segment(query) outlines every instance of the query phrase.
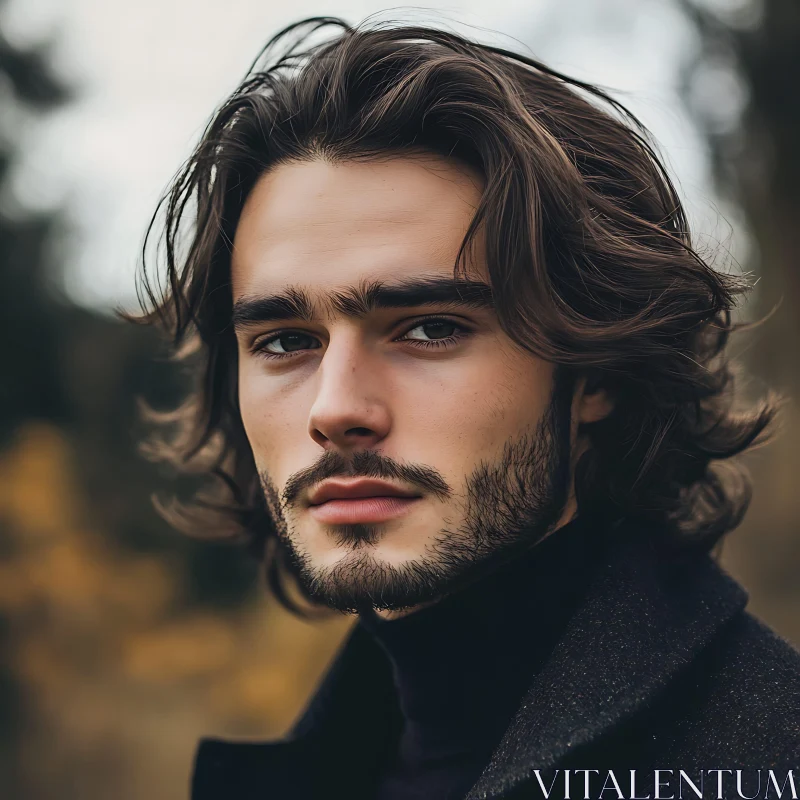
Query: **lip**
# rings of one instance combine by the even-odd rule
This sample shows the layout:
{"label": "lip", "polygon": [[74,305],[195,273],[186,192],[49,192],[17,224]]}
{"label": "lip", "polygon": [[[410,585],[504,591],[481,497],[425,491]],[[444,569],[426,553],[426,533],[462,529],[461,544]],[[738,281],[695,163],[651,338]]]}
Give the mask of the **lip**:
{"label": "lip", "polygon": [[309,512],[319,523],[333,524],[380,523],[401,517],[410,512],[414,505],[421,501],[421,497],[379,496],[368,496],[359,498],[341,499],[332,499],[320,504],[309,506]]}
{"label": "lip", "polygon": [[331,479],[324,482],[309,495],[308,502],[311,507],[316,507],[332,501],[348,501],[379,498],[388,499],[418,499],[420,495],[387,482],[373,479],[343,480],[335,480]]}

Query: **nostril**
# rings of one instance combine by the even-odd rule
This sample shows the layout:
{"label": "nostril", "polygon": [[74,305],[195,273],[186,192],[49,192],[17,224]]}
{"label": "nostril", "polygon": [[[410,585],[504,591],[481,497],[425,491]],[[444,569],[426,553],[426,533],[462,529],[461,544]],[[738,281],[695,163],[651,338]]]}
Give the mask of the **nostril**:
{"label": "nostril", "polygon": [[374,432],[369,429],[365,427],[354,427],[356,428],[351,428],[346,431],[346,434],[355,434],[361,436],[371,436]]}

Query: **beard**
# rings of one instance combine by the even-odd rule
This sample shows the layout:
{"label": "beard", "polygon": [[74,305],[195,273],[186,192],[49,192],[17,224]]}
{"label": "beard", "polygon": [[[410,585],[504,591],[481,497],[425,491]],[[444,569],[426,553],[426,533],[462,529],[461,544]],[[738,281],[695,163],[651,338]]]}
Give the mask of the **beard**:
{"label": "beard", "polygon": [[331,567],[316,567],[302,548],[284,509],[291,507],[303,489],[331,477],[375,477],[401,480],[445,500],[452,496],[452,490],[436,470],[422,465],[404,465],[373,450],[357,451],[348,457],[328,450],[313,467],[293,475],[280,495],[266,471],[259,474],[269,517],[283,553],[284,561],[309,601],[346,613],[362,613],[366,610],[403,610],[429,603],[466,586],[536,545],[557,527],[568,501],[571,482],[571,415],[573,380],[556,368],[553,391],[547,408],[538,423],[505,443],[500,457],[493,462],[482,461],[466,478],[464,519],[457,528],[442,527],[420,556],[399,566],[384,562],[373,553],[384,529],[381,523],[328,525],[338,546],[348,546],[351,552]]}

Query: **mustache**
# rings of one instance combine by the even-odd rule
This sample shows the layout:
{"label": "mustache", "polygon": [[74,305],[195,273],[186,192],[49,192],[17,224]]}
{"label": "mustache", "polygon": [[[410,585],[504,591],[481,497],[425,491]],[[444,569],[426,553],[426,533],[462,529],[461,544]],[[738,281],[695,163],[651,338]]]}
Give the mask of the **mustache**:
{"label": "mustache", "polygon": [[303,490],[329,478],[340,477],[367,477],[399,480],[443,499],[449,497],[453,490],[437,470],[425,465],[407,465],[373,450],[355,451],[349,457],[336,451],[326,451],[314,465],[298,472],[289,479],[282,493],[282,500],[287,506],[293,504]]}

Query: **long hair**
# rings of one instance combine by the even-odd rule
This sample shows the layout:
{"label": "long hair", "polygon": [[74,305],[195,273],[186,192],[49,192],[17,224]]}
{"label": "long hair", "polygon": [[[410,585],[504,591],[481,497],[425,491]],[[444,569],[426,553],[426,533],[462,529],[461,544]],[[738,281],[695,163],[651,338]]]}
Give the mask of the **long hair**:
{"label": "long hair", "polygon": [[[187,502],[155,503],[172,524],[188,532],[244,539],[264,560],[269,584],[283,604],[298,610],[286,591],[287,559],[271,523],[238,407],[236,342],[231,327],[230,256],[236,225],[245,200],[258,178],[278,164],[316,159],[344,163],[426,151],[476,168],[485,179],[481,200],[458,253],[456,270],[480,225],[485,227],[485,257],[500,325],[509,337],[528,351],[609,391],[616,401],[611,415],[583,429],[591,444],[576,468],[575,485],[579,512],[606,519],[636,514],[667,524],[679,546],[707,551],[741,520],[750,501],[750,484],[742,467],[728,460],[762,439],[779,405],[772,395],[751,410],[733,410],[733,366],[725,354],[735,300],[749,288],[743,278],[716,270],[694,249],[681,201],[642,124],[622,105],[596,86],[564,76],[534,59],[429,27],[380,23],[352,27],[338,18],[316,17],[294,23],[273,36],[241,84],[214,114],[193,154],[175,178],[148,228],[142,262],[143,313],[126,320],[161,326],[169,335],[175,356],[196,378],[183,403],[170,413],[144,409],[155,427],[145,452],[186,472],[205,474],[212,479]],[[155,284],[148,272],[147,251],[162,214],[166,280]],[[308,38],[327,25],[339,29],[337,35],[301,49]]]}

